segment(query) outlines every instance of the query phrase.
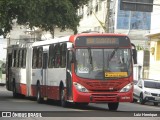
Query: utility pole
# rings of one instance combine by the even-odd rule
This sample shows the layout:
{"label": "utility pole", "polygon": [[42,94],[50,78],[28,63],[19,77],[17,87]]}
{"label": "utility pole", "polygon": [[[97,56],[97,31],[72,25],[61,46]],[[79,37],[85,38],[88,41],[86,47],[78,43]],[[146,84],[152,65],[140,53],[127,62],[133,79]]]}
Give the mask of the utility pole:
{"label": "utility pole", "polygon": [[109,33],[110,32],[109,29],[109,25],[110,11],[110,0],[106,0],[106,15],[105,19],[106,31],[104,32]]}

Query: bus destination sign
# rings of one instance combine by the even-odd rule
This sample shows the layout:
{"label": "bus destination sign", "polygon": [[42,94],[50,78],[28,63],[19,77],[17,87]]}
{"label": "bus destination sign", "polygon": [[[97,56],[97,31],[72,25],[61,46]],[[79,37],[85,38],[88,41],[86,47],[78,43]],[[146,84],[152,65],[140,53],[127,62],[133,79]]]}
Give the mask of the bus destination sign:
{"label": "bus destination sign", "polygon": [[86,38],[86,44],[89,45],[96,45],[103,44],[114,45],[118,45],[119,43],[118,38],[114,38],[102,37],[90,37]]}
{"label": "bus destination sign", "polygon": [[128,37],[124,36],[79,36],[81,37],[77,37],[75,42],[75,46],[78,47],[118,47],[116,46],[122,47],[126,47],[130,46],[130,41]]}

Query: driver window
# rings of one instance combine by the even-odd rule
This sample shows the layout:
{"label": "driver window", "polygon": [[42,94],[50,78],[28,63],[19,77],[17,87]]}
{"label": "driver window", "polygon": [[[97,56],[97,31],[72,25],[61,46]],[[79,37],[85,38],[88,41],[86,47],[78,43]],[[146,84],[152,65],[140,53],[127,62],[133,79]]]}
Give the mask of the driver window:
{"label": "driver window", "polygon": [[88,69],[89,65],[88,67],[89,63],[89,54],[87,49],[78,49],[77,52],[76,57],[77,65],[77,69],[79,73],[89,73],[89,67]]}

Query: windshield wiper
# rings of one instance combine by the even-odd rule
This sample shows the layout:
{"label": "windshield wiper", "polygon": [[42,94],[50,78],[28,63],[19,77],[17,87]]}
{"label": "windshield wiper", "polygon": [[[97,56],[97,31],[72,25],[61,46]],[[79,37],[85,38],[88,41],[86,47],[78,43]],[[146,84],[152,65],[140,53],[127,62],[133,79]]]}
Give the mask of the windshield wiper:
{"label": "windshield wiper", "polygon": [[91,69],[93,69],[93,62],[91,50],[92,49],[88,48],[89,58],[89,62],[91,66]]}
{"label": "windshield wiper", "polygon": [[88,48],[89,58],[90,64],[92,64],[93,63],[91,50],[92,49]]}
{"label": "windshield wiper", "polygon": [[116,47],[112,52],[109,58],[109,61],[112,59],[115,54],[115,53],[119,48],[120,47]]}

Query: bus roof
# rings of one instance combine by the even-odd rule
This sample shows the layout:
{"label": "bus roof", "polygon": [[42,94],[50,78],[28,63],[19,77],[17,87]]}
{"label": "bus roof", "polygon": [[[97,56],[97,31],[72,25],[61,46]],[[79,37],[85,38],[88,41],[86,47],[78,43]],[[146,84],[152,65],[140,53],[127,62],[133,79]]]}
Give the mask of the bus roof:
{"label": "bus roof", "polygon": [[70,38],[70,36],[65,36],[67,37],[63,37],[52,39],[42,41],[38,41],[33,43],[32,46],[36,46],[47,45],[56,43],[69,42]]}
{"label": "bus roof", "polygon": [[56,43],[69,42],[75,43],[75,39],[78,37],[83,36],[118,36],[116,37],[121,36],[128,36],[124,34],[107,33],[79,33],[81,34],[72,35],[58,38],[52,39],[41,41],[37,41],[32,44],[33,48],[35,46],[47,45]]}

